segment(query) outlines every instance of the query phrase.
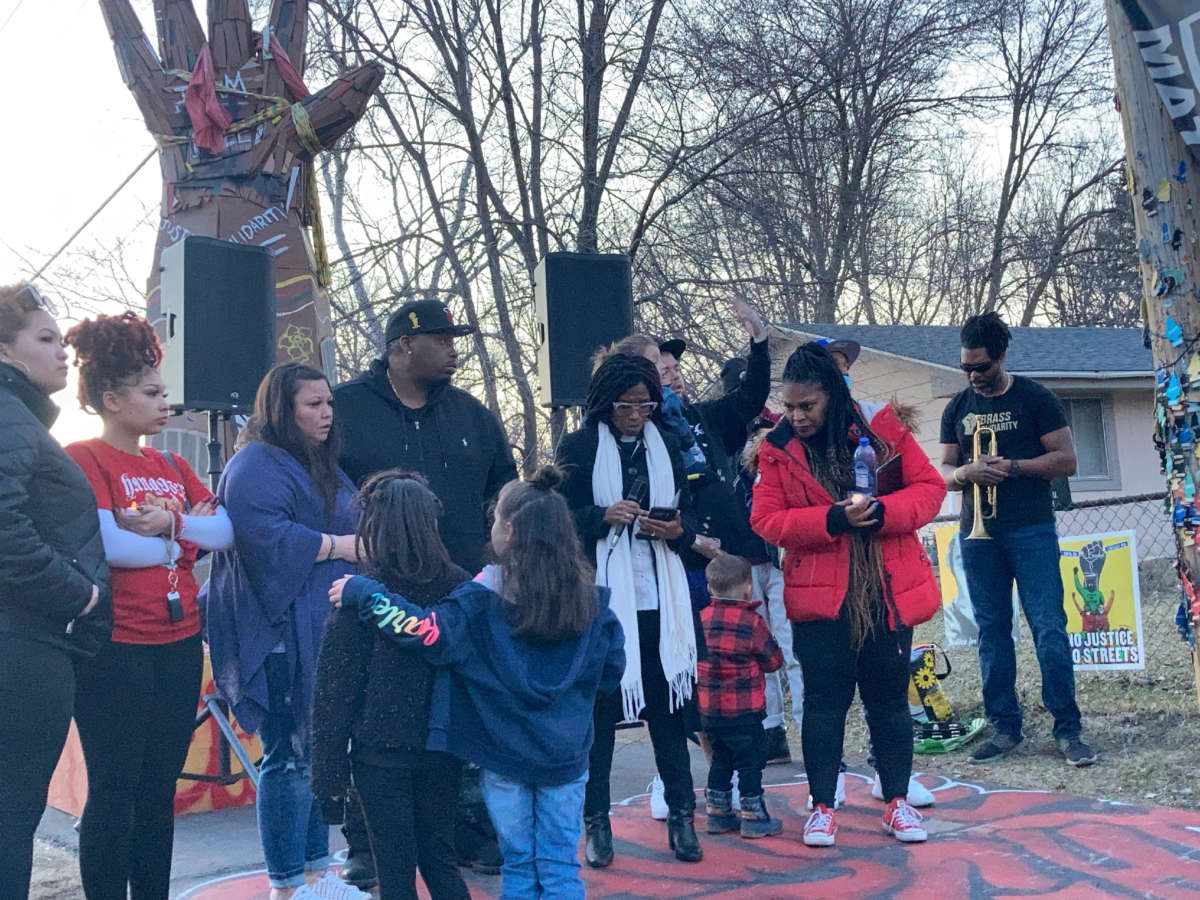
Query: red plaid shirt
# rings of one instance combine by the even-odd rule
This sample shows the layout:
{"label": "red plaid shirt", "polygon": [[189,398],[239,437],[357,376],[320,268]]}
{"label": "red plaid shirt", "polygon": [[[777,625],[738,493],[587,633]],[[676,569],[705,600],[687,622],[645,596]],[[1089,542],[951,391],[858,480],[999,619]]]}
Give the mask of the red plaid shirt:
{"label": "red plaid shirt", "polygon": [[710,605],[700,612],[708,654],[706,659],[698,664],[699,710],[705,725],[732,724],[739,720],[760,721],[765,712],[764,673],[776,671],[783,665],[782,653],[762,616],[756,611],[759,604],[713,597]]}

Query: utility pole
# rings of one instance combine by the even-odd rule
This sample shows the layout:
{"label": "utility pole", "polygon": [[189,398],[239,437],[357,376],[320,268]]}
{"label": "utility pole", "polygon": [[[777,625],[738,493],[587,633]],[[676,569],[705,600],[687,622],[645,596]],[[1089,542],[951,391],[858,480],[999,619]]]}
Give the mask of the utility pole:
{"label": "utility pole", "polygon": [[[1195,637],[1200,627],[1200,554],[1197,550],[1200,511],[1200,364],[1200,268],[1197,257],[1200,252],[1200,117],[1200,97],[1187,77],[1188,56],[1195,56],[1200,17],[1194,4],[1185,0],[1105,0],[1117,87],[1115,102],[1121,113],[1127,159],[1126,178],[1133,200],[1143,291],[1143,314],[1156,368],[1156,441],[1163,461],[1176,539],[1178,569]],[[1193,660],[1200,702],[1200,652],[1193,642]]]}

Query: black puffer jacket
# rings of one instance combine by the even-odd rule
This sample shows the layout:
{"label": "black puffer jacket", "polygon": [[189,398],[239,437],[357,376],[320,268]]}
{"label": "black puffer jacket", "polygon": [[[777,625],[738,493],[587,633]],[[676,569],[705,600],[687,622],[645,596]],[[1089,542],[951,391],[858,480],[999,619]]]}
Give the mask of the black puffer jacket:
{"label": "black puffer jacket", "polygon": [[[102,543],[94,494],[85,475],[47,431],[59,412],[46,394],[15,368],[0,363],[0,632],[31,637],[79,656],[91,656],[111,634],[112,618],[109,572]],[[90,602],[93,584],[100,588],[100,603],[86,616],[75,618]]]}
{"label": "black puffer jacket", "polygon": [[[318,661],[313,716],[312,790],[321,801],[344,796],[350,782],[350,758],[373,765],[389,767],[420,764],[428,734],[428,709],[434,669],[420,654],[404,648],[380,635],[378,629],[361,623],[356,611],[344,608],[333,612],[328,621]],[[469,573],[453,565],[444,576],[428,584],[394,583],[387,587],[426,609],[436,605],[457,586],[470,579]]]}

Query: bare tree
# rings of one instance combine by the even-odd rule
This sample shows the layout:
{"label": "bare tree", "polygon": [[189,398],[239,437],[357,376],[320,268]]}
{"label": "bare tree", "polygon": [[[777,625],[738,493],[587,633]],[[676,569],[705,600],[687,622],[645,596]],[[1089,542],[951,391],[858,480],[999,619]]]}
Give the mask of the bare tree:
{"label": "bare tree", "polygon": [[[1022,191],[1037,169],[1070,155],[1078,118],[1111,94],[1111,78],[1104,21],[1096,0],[1011,0],[1000,5],[988,20],[990,40],[984,45],[988,52],[979,58],[980,63],[991,70],[1006,107],[1007,137],[1006,155],[993,218],[990,224],[991,250],[974,295],[974,311],[996,308],[1004,302],[1003,294],[1011,244],[1009,222]],[[1033,318],[1025,303],[1021,319]]]}
{"label": "bare tree", "polygon": [[[355,274],[347,262],[346,294],[334,303],[339,314],[364,321],[359,335],[374,329],[364,305],[386,303],[401,290],[450,298],[477,329],[473,366],[489,405],[504,416],[528,467],[539,452],[538,426],[544,415],[534,400],[536,341],[531,279],[539,259],[552,250],[615,251],[629,247],[675,199],[663,190],[668,174],[683,163],[691,146],[706,146],[704,117],[687,114],[683,100],[667,89],[659,53],[669,8],[665,0],[648,2],[581,0],[572,5],[486,0],[466,5],[435,0],[320,0],[322,47],[312,58],[335,69],[368,61],[381,63],[389,73],[360,141],[378,172],[355,185],[331,162],[326,185],[341,192],[338,208],[355,220],[338,242],[344,258],[361,261]],[[394,243],[382,233],[385,222],[406,237]],[[368,195],[382,185],[390,205]]]}

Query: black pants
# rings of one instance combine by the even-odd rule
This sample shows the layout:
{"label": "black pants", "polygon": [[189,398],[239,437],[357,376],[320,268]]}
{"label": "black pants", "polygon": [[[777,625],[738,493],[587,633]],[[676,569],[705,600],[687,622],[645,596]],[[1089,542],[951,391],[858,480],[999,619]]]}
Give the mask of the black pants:
{"label": "black pants", "polygon": [[71,717],[75,679],[75,667],[68,653],[19,635],[0,633],[0,713],[3,717],[3,733],[0,737],[0,899],[19,900],[29,893],[34,835],[45,808],[49,783],[64,745]]}
{"label": "black pants", "polygon": [[[669,711],[669,691],[659,656],[659,613],[653,612],[638,612],[639,637],[645,705],[640,717],[647,723],[658,772],[664,783],[666,803],[672,811],[691,812],[696,808],[684,710]],[[615,742],[615,726],[623,717],[620,694],[619,690],[611,694],[598,694],[594,708],[595,738],[589,755],[589,776],[585,793],[584,816],[608,813],[611,805],[610,779]]]}
{"label": "black pants", "polygon": [[360,803],[354,795],[346,798],[343,812],[344,816],[341,831],[347,843],[348,856],[371,853],[370,841],[365,820]]}
{"label": "black pants", "polygon": [[417,897],[415,875],[418,867],[432,900],[469,898],[469,893],[458,869],[454,840],[455,813],[461,775],[461,762],[448,754],[428,753],[424,762],[402,767],[382,767],[353,762],[353,777],[363,810],[378,874],[381,900],[413,900]]}
{"label": "black pants", "polygon": [[707,783],[708,790],[731,791],[733,771],[738,772],[739,792],[742,796],[753,797],[762,795],[762,773],[766,758],[766,734],[760,723],[705,728],[712,748],[712,756]]}
{"label": "black pants", "polygon": [[885,800],[906,796],[912,761],[912,728],[907,703],[908,657],[903,648],[912,638],[879,625],[858,650],[852,648],[845,606],[838,619],[793,623],[794,650],[802,668],[804,680],[804,706],[801,739],[812,799],[833,809],[836,781],[843,747],[845,719],[857,685],[866,714],[872,746]]}
{"label": "black pants", "polygon": [[79,857],[82,882],[88,900],[164,900],[168,898],[174,833],[174,801],[177,779],[186,759],[197,711],[203,664],[201,639],[198,635],[170,644],[138,645],[113,642],[103,645],[96,657],[80,665],[75,702],[75,715],[88,771],[88,794],[79,829]]}

